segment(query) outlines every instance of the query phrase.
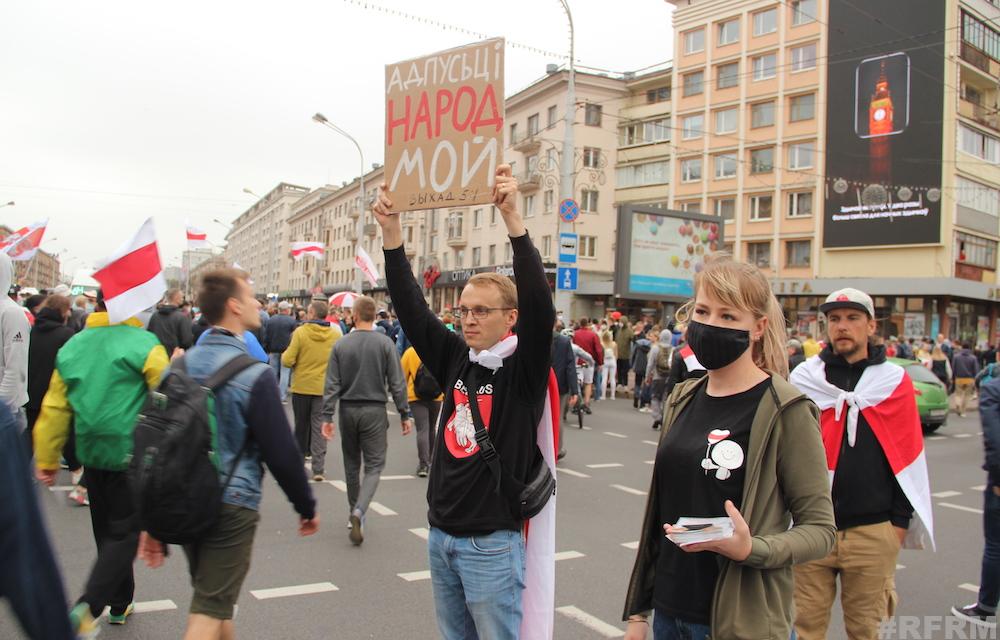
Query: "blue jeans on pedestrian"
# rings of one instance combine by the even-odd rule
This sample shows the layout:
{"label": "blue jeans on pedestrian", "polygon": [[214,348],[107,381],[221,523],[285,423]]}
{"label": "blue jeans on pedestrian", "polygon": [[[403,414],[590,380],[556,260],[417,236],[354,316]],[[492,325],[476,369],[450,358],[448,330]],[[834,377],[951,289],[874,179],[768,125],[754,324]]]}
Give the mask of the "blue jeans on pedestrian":
{"label": "blue jeans on pedestrian", "polygon": [[432,527],[429,534],[428,549],[438,628],[444,640],[517,640],[523,615],[521,599],[525,583],[525,549],[522,535],[519,531],[499,530],[484,536],[456,537]]}
{"label": "blue jeans on pedestrian", "polygon": [[273,370],[278,381],[282,402],[287,401],[291,372],[291,368],[281,365],[281,358],[282,354],[276,353],[269,353],[269,363]]}
{"label": "blue jeans on pedestrian", "polygon": [[1000,598],[1000,497],[993,492],[993,487],[988,484],[984,493],[984,509],[983,520],[985,544],[981,568],[981,577],[978,601],[978,606],[982,609],[989,612],[995,612]]}
{"label": "blue jeans on pedestrian", "polygon": [[691,623],[663,614],[659,611],[655,611],[652,627],[653,635],[653,640],[710,640],[710,627],[706,625]]}

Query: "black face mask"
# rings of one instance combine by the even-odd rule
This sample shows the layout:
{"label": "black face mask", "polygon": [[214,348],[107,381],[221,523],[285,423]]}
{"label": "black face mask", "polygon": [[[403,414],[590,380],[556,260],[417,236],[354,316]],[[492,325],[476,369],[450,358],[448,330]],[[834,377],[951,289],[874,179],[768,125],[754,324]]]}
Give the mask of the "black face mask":
{"label": "black face mask", "polygon": [[750,346],[750,331],[715,326],[691,321],[687,329],[686,339],[689,345],[700,363],[708,370],[721,369],[736,361]]}

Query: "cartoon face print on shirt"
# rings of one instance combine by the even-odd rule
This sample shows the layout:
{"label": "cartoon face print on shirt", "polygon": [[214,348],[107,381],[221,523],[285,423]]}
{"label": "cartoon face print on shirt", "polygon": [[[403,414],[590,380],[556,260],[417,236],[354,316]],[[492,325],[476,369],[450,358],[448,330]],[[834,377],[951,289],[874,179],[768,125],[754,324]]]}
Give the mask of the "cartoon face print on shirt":
{"label": "cartoon face print on shirt", "polygon": [[702,460],[701,465],[707,475],[709,471],[715,471],[716,480],[726,480],[732,475],[732,471],[739,469],[744,462],[745,456],[742,447],[737,443],[728,439],[731,431],[722,429],[713,429],[708,435],[707,440],[706,457]]}
{"label": "cartoon face print on shirt", "polygon": [[[444,439],[447,448],[453,457],[460,459],[466,458],[477,454],[479,449],[475,436],[475,427],[472,413],[469,407],[469,399],[465,383],[459,378],[452,389],[455,409],[445,426]],[[477,398],[479,410],[485,424],[486,431],[490,431],[493,397],[493,383],[486,383],[477,388]]]}

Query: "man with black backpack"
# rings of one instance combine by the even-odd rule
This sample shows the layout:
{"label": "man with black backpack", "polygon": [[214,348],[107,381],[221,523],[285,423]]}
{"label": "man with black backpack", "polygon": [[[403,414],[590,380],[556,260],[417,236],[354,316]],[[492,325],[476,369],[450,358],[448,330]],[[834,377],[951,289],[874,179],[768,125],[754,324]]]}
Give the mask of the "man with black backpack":
{"label": "man with black backpack", "polygon": [[658,342],[651,347],[646,372],[647,383],[651,384],[651,410],[653,417],[652,429],[657,430],[662,423],[666,386],[670,373],[674,351],[672,344],[672,329],[664,329],[660,334]]}
{"label": "man with black backpack", "polygon": [[98,291],[96,311],[87,318],[87,328],[70,339],[59,351],[50,383],[34,431],[37,478],[49,487],[53,484],[60,467],[60,455],[69,433],[71,423],[75,423],[76,454],[85,469],[97,556],[83,593],[70,613],[71,622],[78,635],[86,637],[97,632],[97,621],[106,606],[110,607],[109,624],[122,625],[133,610],[134,581],[133,564],[140,536],[126,470],[133,452],[133,432],[137,417],[147,398],[149,389],[156,388],[168,363],[167,354],[155,335],[143,329],[142,323],[134,317],[116,325],[110,322],[101,291]]}
{"label": "man with black backpack", "polygon": [[[204,274],[198,300],[202,311],[212,326],[202,340],[169,369],[136,430],[136,458],[150,458],[150,463],[136,463],[148,473],[161,475],[156,484],[182,485],[175,475],[179,468],[157,460],[155,452],[142,444],[157,411],[169,432],[171,400],[177,395],[173,385],[190,380],[213,390],[206,408],[209,417],[214,414],[216,447],[199,446],[194,468],[205,468],[197,463],[213,450],[218,455],[213,477],[205,485],[210,495],[219,495],[211,500],[215,523],[193,536],[191,531],[173,530],[177,542],[183,541],[194,589],[185,638],[211,639],[234,638],[233,610],[250,565],[253,540],[259,517],[264,463],[299,514],[298,535],[314,535],[319,526],[316,504],[280,396],[276,378],[268,365],[250,358],[242,335],[260,326],[258,307],[245,272],[234,269],[221,269]],[[164,500],[143,500],[157,494],[138,490],[140,516],[145,522],[161,519]],[[153,567],[163,564],[164,546],[157,539],[145,536],[139,554]],[[178,453],[170,459],[183,458],[184,445],[177,445]]]}
{"label": "man with black backpack", "polygon": [[407,382],[409,406],[415,423],[418,457],[417,477],[428,477],[431,459],[431,449],[434,437],[434,429],[444,395],[439,384],[420,359],[415,350],[410,346],[403,354],[401,364]]}

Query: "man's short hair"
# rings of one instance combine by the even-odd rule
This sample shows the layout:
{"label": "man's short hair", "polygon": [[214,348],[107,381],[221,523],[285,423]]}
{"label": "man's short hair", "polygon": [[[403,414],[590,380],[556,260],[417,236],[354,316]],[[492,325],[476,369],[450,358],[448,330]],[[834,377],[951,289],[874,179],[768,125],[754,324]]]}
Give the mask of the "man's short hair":
{"label": "man's short hair", "polygon": [[78,295],[74,301],[74,306],[83,309],[86,307],[88,300],[86,296],[82,295]]}
{"label": "man's short hair", "polygon": [[281,310],[288,310],[292,309],[292,305],[290,302],[286,301],[282,301],[278,303],[278,309]]}
{"label": "man's short hair", "polygon": [[468,281],[468,285],[479,287],[493,287],[499,291],[501,298],[501,304],[506,308],[513,309],[517,309],[517,292],[516,287],[513,282],[509,277],[493,272],[484,272],[472,276]]}
{"label": "man's short hair", "polygon": [[374,322],[376,313],[376,306],[375,302],[371,297],[365,296],[360,296],[353,302],[353,314],[356,319],[365,322]]}
{"label": "man's short hair", "polygon": [[70,301],[68,297],[60,295],[51,295],[45,299],[42,305],[42,308],[48,308],[52,309],[61,315],[63,315],[70,310]]}
{"label": "man's short hair", "polygon": [[198,293],[198,304],[205,319],[211,324],[216,324],[222,320],[225,315],[226,305],[229,299],[239,296],[239,281],[247,282],[248,274],[244,271],[233,268],[223,268],[208,272],[202,277],[201,286]]}
{"label": "man's short hair", "polygon": [[164,302],[170,303],[177,295],[182,293],[179,288],[171,288],[166,291],[164,298]]}
{"label": "man's short hair", "polygon": [[586,328],[590,326],[592,321],[588,318],[585,317],[580,319],[579,324],[581,328]]}
{"label": "man's short hair", "polygon": [[310,303],[309,307],[317,319],[325,319],[329,313],[329,306],[325,301],[315,300]]}

